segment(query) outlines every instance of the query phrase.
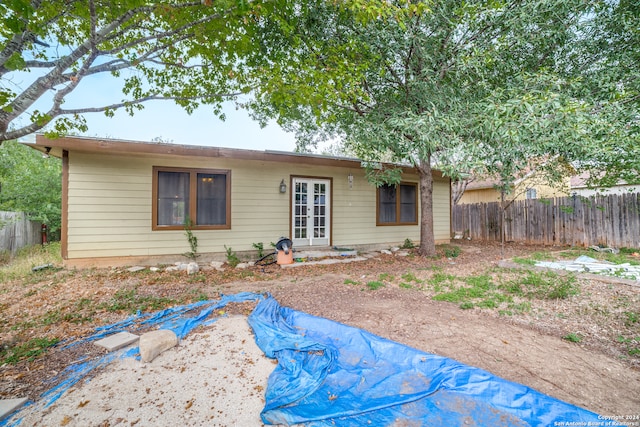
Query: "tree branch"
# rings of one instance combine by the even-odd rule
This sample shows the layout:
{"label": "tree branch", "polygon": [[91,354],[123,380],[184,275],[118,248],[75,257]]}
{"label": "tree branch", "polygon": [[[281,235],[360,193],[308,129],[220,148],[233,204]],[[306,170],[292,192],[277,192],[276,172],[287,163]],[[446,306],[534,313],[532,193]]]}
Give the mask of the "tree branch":
{"label": "tree branch", "polygon": [[151,95],[133,100],[122,102],[100,107],[93,107],[73,109],[59,109],[58,115],[71,115],[88,113],[103,112],[111,110],[116,110],[128,106],[136,105],[155,100],[162,100],[185,101],[206,99],[213,98],[229,98],[243,94],[243,92],[232,92],[228,93],[206,94],[191,97],[181,96],[169,96]]}

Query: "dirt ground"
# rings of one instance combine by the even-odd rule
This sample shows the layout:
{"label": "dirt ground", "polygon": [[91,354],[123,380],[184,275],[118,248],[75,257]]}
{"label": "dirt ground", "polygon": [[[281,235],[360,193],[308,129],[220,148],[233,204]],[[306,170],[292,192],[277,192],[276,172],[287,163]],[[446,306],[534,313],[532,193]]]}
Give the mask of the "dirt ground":
{"label": "dirt ground", "polygon": [[[472,242],[456,242],[463,250],[457,257],[430,259],[414,256],[380,255],[367,261],[323,266],[306,266],[284,269],[274,266],[263,268],[254,267],[240,273],[204,271],[197,280],[163,273],[130,274],[121,270],[78,272],[57,271],[58,277],[21,285],[19,292],[9,291],[9,283],[0,295],[1,318],[0,340],[4,345],[22,339],[29,329],[14,326],[54,310],[87,318],[83,321],[53,321],[39,332],[54,336],[68,335],[77,336],[87,335],[94,326],[111,323],[126,316],[123,312],[104,309],[120,289],[135,289],[138,294],[165,298],[167,304],[244,291],[270,292],[282,305],[364,329],[381,336],[421,350],[445,356],[489,371],[503,378],[520,383],[552,396],[606,416],[640,416],[640,357],[628,355],[627,347],[615,337],[630,331],[639,337],[640,287],[604,279],[578,278],[580,293],[566,299],[532,301],[530,311],[505,315],[501,310],[475,307],[465,310],[455,303],[433,300],[433,293],[419,286],[404,286],[399,278],[410,272],[413,277],[426,279],[435,272],[463,277],[479,274],[511,274],[497,266],[501,258],[499,246]],[[59,371],[78,354],[62,354],[54,348],[34,361],[0,366],[0,398],[14,398],[17,394],[34,398],[43,391],[43,381]],[[543,249],[511,244],[506,247],[505,257],[523,256]],[[571,333],[582,336],[581,342],[571,342],[562,338]],[[373,280],[385,285],[373,291],[365,285]],[[235,310],[245,316],[250,308],[244,306]],[[636,320],[624,326],[624,314]]]}

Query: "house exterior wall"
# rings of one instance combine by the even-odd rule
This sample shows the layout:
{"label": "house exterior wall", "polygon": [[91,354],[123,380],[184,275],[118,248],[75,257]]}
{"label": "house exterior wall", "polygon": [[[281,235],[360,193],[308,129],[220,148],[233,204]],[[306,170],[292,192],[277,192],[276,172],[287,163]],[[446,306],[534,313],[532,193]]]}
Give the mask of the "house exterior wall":
{"label": "house exterior wall", "polygon": [[462,196],[458,202],[458,204],[467,204],[486,203],[500,201],[500,193],[491,187],[490,189],[466,189]]}
{"label": "house exterior wall", "polygon": [[585,197],[608,195],[614,194],[616,195],[640,192],[640,186],[621,185],[619,186],[615,186],[604,188],[572,187],[571,192],[572,196],[574,194],[578,196]]}
{"label": "house exterior wall", "polygon": [[[402,243],[407,237],[415,242],[419,240],[419,226],[376,226],[376,188],[368,183],[361,168],[309,165],[302,160],[297,164],[244,159],[136,154],[126,155],[70,151],[69,156],[68,176],[67,261],[103,258],[122,259],[123,263],[134,258],[138,262],[160,262],[169,255],[175,261],[183,260],[180,255],[190,250],[184,230],[152,230],[152,167],[157,166],[231,170],[231,228],[227,230],[193,230],[194,235],[198,238],[198,253],[203,254],[203,260],[209,258],[224,259],[225,246],[236,252],[253,250],[252,244],[262,242],[266,249],[281,236],[290,236],[290,217],[291,177],[312,177],[332,179],[332,244],[338,246],[393,244]],[[436,241],[448,242],[450,237],[450,195],[449,179],[438,179],[434,184],[434,227]],[[278,187],[283,178],[287,184],[287,194],[279,193]],[[417,175],[402,178],[409,182],[417,182]],[[355,177],[350,189],[347,177],[350,172]]]}
{"label": "house exterior wall", "polygon": [[[515,191],[511,194],[506,196],[507,200],[526,200],[526,190],[533,187],[536,191],[536,198],[539,199],[567,196],[568,183],[568,179],[564,186],[559,188],[549,186],[540,179],[535,177],[525,179],[518,184]],[[501,197],[500,192],[492,188],[482,188],[478,189],[467,189],[457,204],[464,204],[487,203],[500,201]]]}

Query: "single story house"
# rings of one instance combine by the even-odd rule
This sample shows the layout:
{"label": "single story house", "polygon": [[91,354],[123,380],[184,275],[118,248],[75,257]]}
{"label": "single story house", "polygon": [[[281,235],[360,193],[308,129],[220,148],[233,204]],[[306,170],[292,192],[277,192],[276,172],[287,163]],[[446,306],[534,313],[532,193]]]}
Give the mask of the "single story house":
{"label": "single story house", "polygon": [[[506,200],[542,199],[557,197],[567,197],[566,191],[554,188],[543,183],[530,181],[519,181],[511,193],[505,196]],[[501,193],[495,187],[499,182],[492,180],[482,180],[484,181],[472,182],[468,184],[462,196],[457,204],[468,204],[483,203],[500,202],[501,198]]]}
{"label": "single story house", "polygon": [[[569,178],[567,177],[560,185],[554,186],[550,186],[544,176],[533,172],[528,172],[522,177],[515,180],[512,188],[509,194],[505,194],[505,200],[509,201],[513,200],[540,199],[559,197],[566,197],[569,186]],[[486,178],[469,182],[464,191],[457,204],[469,204],[499,202],[501,201],[501,193],[496,188],[500,182],[497,178]]]}
{"label": "single story house", "polygon": [[[189,217],[192,222],[192,232],[197,237],[199,261],[225,260],[226,247],[239,254],[254,250],[254,244],[262,243],[267,251],[282,236],[291,237],[295,248],[324,248],[335,246],[359,249],[388,247],[401,244],[407,239],[418,242],[420,213],[418,176],[414,169],[405,168],[400,186],[377,188],[367,181],[360,160],[317,155],[76,137],[53,139],[38,135],[31,147],[62,159],[62,255],[66,266],[77,267],[172,263],[187,259],[182,255],[190,251],[184,224]],[[450,242],[450,179],[434,171],[433,206],[435,238],[437,242]]]}
{"label": "single story house", "polygon": [[570,192],[572,196],[574,195],[582,197],[589,197],[615,194],[616,195],[640,192],[640,185],[630,185],[623,181],[618,181],[616,184],[609,187],[600,187],[594,188],[588,187],[587,182],[590,175],[587,171],[571,177],[570,186]]}

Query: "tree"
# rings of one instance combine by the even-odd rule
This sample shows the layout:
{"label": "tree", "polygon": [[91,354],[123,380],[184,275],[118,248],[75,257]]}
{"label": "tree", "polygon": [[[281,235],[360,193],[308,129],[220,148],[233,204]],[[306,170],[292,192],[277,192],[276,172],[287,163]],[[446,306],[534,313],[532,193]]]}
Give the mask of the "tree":
{"label": "tree", "polygon": [[[234,0],[177,0],[129,0],[116,2],[96,0],[9,0],[0,3],[0,143],[41,130],[53,122],[52,133],[62,134],[77,130],[86,131],[83,114],[100,111],[111,117],[116,109],[123,108],[132,114],[150,100],[172,100],[190,112],[202,104],[210,104],[214,114],[222,116],[221,102],[249,90],[241,75],[243,51],[252,47],[251,36],[244,28],[246,20],[268,11],[270,2]],[[95,99],[82,100],[83,105],[75,107],[65,105],[71,95],[81,84],[99,85],[98,76],[121,77],[123,81],[123,101],[105,105],[94,105]]]}
{"label": "tree", "polygon": [[[567,107],[550,101],[556,93],[566,94],[569,84],[563,81],[557,69],[558,59],[564,55],[582,18],[591,11],[587,3],[576,0],[536,2],[506,1],[444,1],[436,2],[399,2],[386,8],[380,6],[380,18],[361,20],[338,2],[336,7],[323,1],[308,2],[298,8],[296,18],[264,26],[263,43],[268,44],[276,40],[290,45],[290,56],[274,61],[274,69],[261,86],[256,112],[263,117],[277,117],[281,124],[297,131],[306,144],[321,135],[341,135],[351,149],[374,166],[382,158],[409,163],[418,171],[420,181],[421,229],[420,250],[425,256],[434,254],[432,199],[432,164],[435,160],[450,175],[468,169],[460,161],[477,158],[492,147],[485,137],[491,133],[470,132],[469,125],[505,130],[500,120],[509,119],[508,129],[518,129],[518,116],[511,113],[491,115],[483,113],[483,107],[513,101],[514,106],[524,100],[533,85],[540,92],[529,101],[541,104],[538,109]],[[543,134],[547,136],[541,145],[535,139],[523,143],[536,148],[519,151],[525,156],[532,152],[545,153],[544,147],[561,147],[563,143],[551,129],[555,112],[542,116],[543,126],[535,124],[509,143],[522,146],[525,134]],[[395,183],[400,179],[396,170],[371,169],[372,181]]]}
{"label": "tree", "polygon": [[640,4],[636,0],[598,1],[598,6],[584,23],[580,35],[575,41],[575,47],[565,64],[568,73],[576,74],[582,77],[578,95],[589,100],[595,107],[594,112],[602,117],[602,124],[597,131],[602,135],[601,142],[588,160],[582,161],[582,167],[590,172],[589,184],[593,186],[604,186],[613,185],[622,180],[630,184],[640,184],[640,67]]}
{"label": "tree", "polygon": [[60,159],[44,157],[38,152],[15,141],[7,141],[0,148],[0,210],[25,212],[29,219],[47,224],[50,235],[59,236],[61,222],[61,163]]}

